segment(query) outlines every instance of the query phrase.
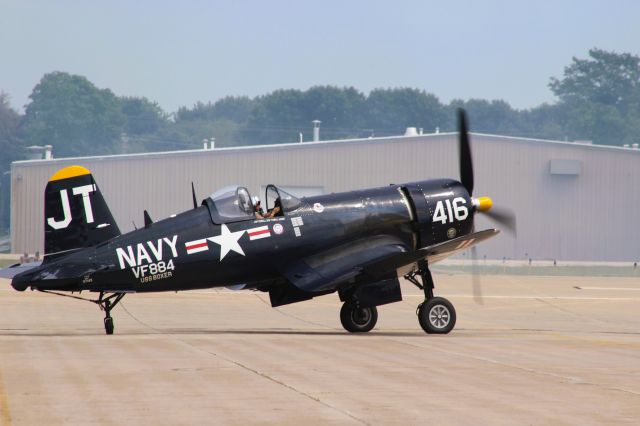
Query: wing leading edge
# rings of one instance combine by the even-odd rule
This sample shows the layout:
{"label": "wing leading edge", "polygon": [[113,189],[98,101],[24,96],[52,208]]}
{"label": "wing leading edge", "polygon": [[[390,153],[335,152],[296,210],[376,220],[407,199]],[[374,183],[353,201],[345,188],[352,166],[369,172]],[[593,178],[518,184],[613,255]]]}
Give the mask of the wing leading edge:
{"label": "wing leading edge", "polygon": [[380,236],[364,240],[360,240],[316,254],[279,268],[282,275],[297,288],[306,292],[318,292],[334,289],[339,284],[367,275],[366,281],[375,281],[403,267],[416,262],[421,259],[425,259],[431,264],[463,251],[498,234],[498,229],[489,229],[455,238],[445,242],[422,248],[412,252],[400,241],[393,237],[387,236]]}
{"label": "wing leading edge", "polygon": [[435,263],[472,247],[477,244],[497,235],[500,231],[496,229],[489,229],[473,233],[430,246],[424,247],[413,252],[403,253],[388,257],[379,261],[366,266],[364,272],[375,277],[380,276],[388,272],[416,262],[422,259],[426,259],[429,264]]}
{"label": "wing leading edge", "polygon": [[356,278],[363,273],[363,266],[399,255],[408,251],[408,247],[398,239],[390,236],[378,236],[376,237],[359,240],[335,247],[283,266],[280,269],[280,273],[297,288],[306,292],[319,292],[335,288],[339,284]]}

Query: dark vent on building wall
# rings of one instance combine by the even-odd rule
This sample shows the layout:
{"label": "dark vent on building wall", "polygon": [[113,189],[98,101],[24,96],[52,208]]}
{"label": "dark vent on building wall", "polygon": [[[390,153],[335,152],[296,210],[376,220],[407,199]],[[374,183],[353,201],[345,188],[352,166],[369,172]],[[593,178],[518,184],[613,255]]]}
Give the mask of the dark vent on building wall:
{"label": "dark vent on building wall", "polygon": [[551,175],[577,176],[581,174],[582,164],[581,160],[565,159],[551,159],[549,162],[549,171]]}

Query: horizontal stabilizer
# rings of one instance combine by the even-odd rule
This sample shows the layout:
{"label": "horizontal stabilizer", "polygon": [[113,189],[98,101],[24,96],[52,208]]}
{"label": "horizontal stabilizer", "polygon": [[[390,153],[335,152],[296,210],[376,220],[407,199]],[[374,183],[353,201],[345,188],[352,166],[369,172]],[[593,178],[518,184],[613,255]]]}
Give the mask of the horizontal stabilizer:
{"label": "horizontal stabilizer", "polygon": [[17,264],[1,269],[0,270],[0,278],[4,278],[11,279],[17,275],[21,273],[35,268],[41,265],[41,262],[29,262],[31,263]]}

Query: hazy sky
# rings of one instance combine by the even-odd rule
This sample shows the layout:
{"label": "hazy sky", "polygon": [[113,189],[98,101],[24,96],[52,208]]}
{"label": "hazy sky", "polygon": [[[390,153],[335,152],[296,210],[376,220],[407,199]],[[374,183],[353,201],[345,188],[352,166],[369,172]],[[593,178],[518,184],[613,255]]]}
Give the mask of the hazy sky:
{"label": "hazy sky", "polygon": [[168,113],[200,101],[214,101],[226,95],[260,95],[282,87],[304,89],[314,85],[353,86],[365,92],[378,87],[413,86],[435,94],[445,103],[454,98],[504,99],[520,109],[555,100],[547,86],[550,76],[560,76],[573,56],[585,57],[590,47],[640,54],[640,1],[629,0],[521,1],[300,1],[60,1],[0,0],[0,90],[10,93],[13,107],[21,108],[44,73],[59,70],[85,76],[100,88],[110,88],[118,95],[145,96],[158,102]]}

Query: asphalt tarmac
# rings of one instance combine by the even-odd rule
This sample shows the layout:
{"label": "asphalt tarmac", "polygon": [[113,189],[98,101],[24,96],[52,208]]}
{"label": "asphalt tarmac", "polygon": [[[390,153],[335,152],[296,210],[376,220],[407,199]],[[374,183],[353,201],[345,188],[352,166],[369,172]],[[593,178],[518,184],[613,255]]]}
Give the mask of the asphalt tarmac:
{"label": "asphalt tarmac", "polygon": [[506,425],[613,424],[640,424],[640,278],[482,276],[483,304],[474,303],[469,275],[436,274],[436,294],[450,298],[458,310],[457,329],[447,336],[425,335],[418,325],[415,309],[422,295],[408,284],[403,286],[404,301],[379,308],[378,327],[366,335],[352,335],[342,330],[338,316],[340,305],[336,294],[273,310],[263,293],[217,290],[164,294],[128,295],[114,311],[116,335],[104,336],[101,311],[93,304],[33,292],[15,293],[6,280],[0,280],[0,424],[280,424],[502,424]]}

